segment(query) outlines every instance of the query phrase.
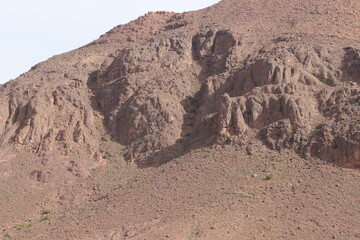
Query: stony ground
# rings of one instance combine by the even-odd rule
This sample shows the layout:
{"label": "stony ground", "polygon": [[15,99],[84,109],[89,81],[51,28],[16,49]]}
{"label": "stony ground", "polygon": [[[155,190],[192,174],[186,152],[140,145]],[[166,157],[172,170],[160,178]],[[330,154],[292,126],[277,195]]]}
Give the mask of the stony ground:
{"label": "stony ground", "polygon": [[[237,149],[231,146],[197,149],[155,169],[137,169],[110,158],[111,164],[93,170],[90,177],[64,186],[62,200],[43,202],[44,197],[59,194],[50,186],[44,186],[35,192],[35,186],[28,186],[32,191],[23,189],[18,195],[18,203],[11,203],[12,207],[3,204],[1,221],[4,239],[356,239],[360,238],[359,224],[360,204],[360,174],[358,170],[341,168],[315,159],[304,160],[290,151],[279,153],[269,150],[261,145],[256,145],[252,155],[244,154],[243,149]],[[42,212],[46,208],[51,208],[50,219],[44,219]],[[27,212],[28,205],[35,207],[38,211]],[[81,198],[76,193],[85,191],[89,193]],[[7,185],[8,193],[15,194]]]}
{"label": "stony ground", "polygon": [[76,50],[53,57],[37,65],[17,79],[0,86],[0,236],[4,239],[142,239],[360,239],[360,71],[360,2],[356,0],[287,1],[263,0],[224,0],[213,6],[199,11],[178,14],[169,12],[151,12],[125,25],[115,27],[95,41]]}

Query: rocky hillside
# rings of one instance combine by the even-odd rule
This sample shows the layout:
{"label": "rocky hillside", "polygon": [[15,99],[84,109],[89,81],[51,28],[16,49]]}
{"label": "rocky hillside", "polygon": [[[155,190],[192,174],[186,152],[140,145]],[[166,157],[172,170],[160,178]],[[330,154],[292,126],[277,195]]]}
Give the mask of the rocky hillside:
{"label": "rocky hillside", "polygon": [[[359,51],[356,46],[349,43],[336,44],[337,38],[331,35],[321,36],[323,43],[303,40],[311,37],[319,38],[324,30],[336,30],[312,27],[313,33],[301,28],[304,20],[292,15],[288,32],[266,32],[276,24],[261,25],[266,31],[259,33],[240,32],[244,26],[237,29],[233,22],[243,20],[244,16],[229,21],[212,24],[202,19],[192,20],[203,12],[179,14],[159,12],[149,14],[127,25],[115,28],[96,41],[75,51],[52,58],[35,66],[20,78],[1,87],[1,146],[24,147],[35,153],[67,154],[75,150],[96,158],[99,143],[106,137],[125,145],[125,158],[140,164],[149,164],[153,161],[161,162],[157,154],[166,159],[176,151],[181,152],[192,146],[207,144],[228,144],[245,145],[249,137],[259,139],[276,151],[290,147],[303,156],[314,156],[349,167],[358,167],[360,163],[359,101],[360,63]],[[348,14],[355,14],[359,4],[354,1],[331,2],[323,6],[303,4],[296,0],[287,10],[307,14],[315,18],[330,20],[335,13],[345,7],[344,19],[336,19],[340,23],[349,21]],[[222,16],[221,9],[230,5],[242,6],[237,2],[224,1],[206,10]],[[259,16],[261,8],[251,9],[253,3],[242,3],[248,7],[247,15]],[[99,130],[103,126],[106,130],[106,136],[101,136]],[[274,6],[270,0],[267,12]],[[256,21],[265,21],[266,14]],[[292,33],[299,28],[304,32]]]}
{"label": "rocky hillside", "polygon": [[[179,14],[168,12],[151,12],[128,24],[116,27],[88,45],[68,53],[56,56],[36,65],[28,72],[16,79],[0,86],[0,153],[4,169],[1,175],[5,182],[16,179],[17,173],[38,183],[54,183],[61,191],[60,182],[71,182],[92,177],[91,169],[110,165],[110,159],[124,159],[128,165],[135,164],[137,168],[158,167],[196,149],[216,148],[225,145],[250,156],[254,154],[258,146],[280,153],[290,151],[305,159],[318,158],[342,167],[360,168],[360,2],[356,0],[286,1],[264,0],[224,0],[204,10]],[[78,195],[85,196],[89,193],[83,189]],[[51,196],[49,201],[59,198]],[[23,169],[24,164],[31,167]]]}

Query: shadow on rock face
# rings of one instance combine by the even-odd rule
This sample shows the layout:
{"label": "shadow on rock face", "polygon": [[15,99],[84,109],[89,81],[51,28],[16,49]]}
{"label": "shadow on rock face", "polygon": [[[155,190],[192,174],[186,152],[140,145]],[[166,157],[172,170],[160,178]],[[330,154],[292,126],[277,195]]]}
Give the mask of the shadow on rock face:
{"label": "shadow on rock face", "polygon": [[[256,136],[273,150],[290,148],[302,155],[316,157],[345,166],[354,167],[359,166],[359,141],[357,137],[359,130],[359,93],[358,50],[351,48],[335,50],[320,46],[304,45],[291,45],[287,47],[275,47],[262,49],[258,54],[246,59],[242,58],[243,63],[239,64],[241,57],[236,55],[244,49],[244,44],[238,44],[234,35],[228,31],[205,28],[192,37],[184,33],[179,33],[167,38],[154,38],[145,47],[121,50],[119,56],[109,65],[91,76],[88,83],[94,94],[94,103],[102,112],[106,129],[113,139],[128,147],[124,155],[128,161],[134,161],[141,167],[157,166],[166,163],[192,149],[213,144],[236,144],[243,143],[247,136]],[[331,130],[327,131],[323,128],[324,121]],[[345,53],[342,57],[337,56],[339,52]],[[333,113],[342,113],[342,118]]]}

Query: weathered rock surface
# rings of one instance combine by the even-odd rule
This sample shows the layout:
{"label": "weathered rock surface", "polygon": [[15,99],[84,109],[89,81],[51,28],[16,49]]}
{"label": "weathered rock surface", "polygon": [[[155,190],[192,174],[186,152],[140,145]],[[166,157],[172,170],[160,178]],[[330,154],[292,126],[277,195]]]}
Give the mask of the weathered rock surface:
{"label": "weathered rock surface", "polygon": [[[0,237],[15,239],[236,239],[240,236],[245,239],[356,239],[359,234],[359,170],[338,167],[360,168],[360,66],[359,62],[360,36],[360,0],[253,0],[223,0],[211,7],[189,13],[152,12],[125,25],[117,26],[91,43],[76,50],[56,56],[36,65],[16,79],[0,86]],[[52,208],[51,220],[44,219],[44,208]]]}
{"label": "weathered rock surface", "polygon": [[[217,86],[214,86],[214,78],[205,83],[203,90],[204,105],[208,102],[217,105],[216,109],[210,106],[205,109],[203,115],[216,113],[214,120],[217,125],[218,138],[224,142],[241,137],[249,131],[259,131],[258,137],[275,150],[280,150],[285,147],[292,148],[304,156],[314,156],[346,166],[358,167],[359,157],[359,142],[356,137],[359,133],[359,110],[360,103],[359,86],[352,83],[354,80],[352,71],[348,71],[348,67],[344,68],[343,63],[348,57],[348,50],[334,50],[316,46],[297,45],[286,48],[276,48],[262,54],[249,61],[248,65],[231,74],[224,80],[217,81]],[[342,52],[342,60],[337,59],[336,53]],[[347,63],[346,67],[356,63]]]}
{"label": "weathered rock surface", "polygon": [[[228,144],[243,145],[255,138],[262,141],[274,150],[293,149],[303,156],[313,156],[345,166],[356,167],[360,165],[359,143],[360,99],[359,89],[360,69],[359,51],[355,46],[344,47],[313,43],[305,44],[297,41],[296,35],[286,34],[267,44],[258,44],[249,38],[218,26],[190,26],[184,15],[159,12],[140,18],[123,30],[127,33],[133,31],[145,31],[140,27],[150,21],[161,27],[163,32],[148,28],[152,36],[135,45],[133,37],[129,36],[125,42],[103,53],[98,49],[95,55],[75,61],[71,66],[66,60],[52,69],[40,63],[20,79],[1,86],[0,123],[0,144],[15,147],[29,147],[37,154],[53,151],[61,155],[82,151],[97,159],[99,144],[108,137],[126,147],[124,154],[128,160],[145,165],[150,157],[174,147],[180,151],[203,144]],[[113,43],[118,30],[114,29],[88,47],[96,49],[100,46]],[[41,78],[32,83],[26,79]],[[164,154],[163,158],[172,158]]]}

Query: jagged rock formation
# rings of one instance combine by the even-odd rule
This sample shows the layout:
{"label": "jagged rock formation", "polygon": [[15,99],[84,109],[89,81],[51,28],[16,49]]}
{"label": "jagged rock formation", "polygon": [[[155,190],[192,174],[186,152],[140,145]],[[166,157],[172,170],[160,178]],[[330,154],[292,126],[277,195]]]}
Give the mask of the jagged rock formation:
{"label": "jagged rock formation", "polygon": [[[181,131],[186,110],[181,103],[187,98],[191,98],[191,88],[187,89],[181,80],[169,82],[157,74],[161,72],[172,71],[172,75],[178,75],[178,79],[193,79],[186,82],[197,82],[194,76],[186,76],[186,72],[194,71],[190,66],[197,64],[203,69],[197,79],[202,85],[201,91],[196,94],[197,106],[191,106],[198,108],[191,123],[193,137],[204,132],[210,132],[216,143],[236,142],[250,131],[255,134],[274,150],[280,150],[285,147],[292,148],[304,156],[314,156],[346,166],[358,167],[359,161],[359,94],[357,66],[359,59],[356,48],[337,49],[314,45],[301,44],[261,49],[260,53],[241,60],[242,47],[232,33],[224,30],[206,29],[190,38],[185,32],[169,39],[151,40],[145,50],[123,50],[110,66],[98,74],[96,80],[96,93],[107,118],[107,125],[120,141],[132,147],[132,157],[136,157],[136,153],[149,153],[174,144],[176,140],[182,138]],[[155,83],[148,77],[153,75],[157,76]],[[343,113],[341,119],[336,119],[339,113]]]}
{"label": "jagged rock formation", "polygon": [[[360,0],[252,0],[223,0],[214,6],[198,11],[179,14],[168,12],[151,12],[125,25],[116,27],[89,44],[76,50],[56,56],[36,65],[16,79],[0,86],[0,216],[1,238],[28,239],[235,239],[239,236],[246,239],[359,239],[359,169],[343,169],[360,167],[360,33],[359,28]],[[44,208],[52,208],[52,213],[45,215]]]}
{"label": "jagged rock formation", "polygon": [[[133,23],[137,28],[151,19],[163,27],[163,32],[157,32],[150,28],[151,37],[140,44],[134,44],[133,38],[129,36],[126,40],[102,53],[97,46],[107,44],[114,40],[115,29],[88,46],[96,54],[73,64],[67,68],[49,68],[44,64],[37,65],[20,79],[1,86],[0,129],[1,146],[10,145],[15,148],[22,146],[30,147],[36,153],[51,151],[61,154],[67,154],[74,150],[84,152],[93,158],[98,156],[98,147],[105,135],[98,130],[104,126],[111,139],[128,147],[125,153],[126,159],[145,164],[149,156],[172,146],[179,146],[181,151],[197,141],[208,144],[231,144],[244,145],[255,137],[275,150],[291,148],[303,156],[313,156],[345,166],[360,167],[360,63],[359,50],[354,47],[344,47],[313,43],[305,44],[293,39],[297,35],[279,36],[265,46],[226,28],[195,25],[191,28],[184,15],[161,12],[149,14]],[[32,83],[26,80],[36,77],[40,79]],[[86,48],[78,51],[85,54]],[[52,84],[57,78],[62,80]],[[130,32],[136,29],[129,27]],[[76,54],[70,58],[76,59]]]}
{"label": "jagged rock formation", "polygon": [[[260,135],[271,148],[279,150],[285,147],[290,147],[302,154],[320,157],[327,160],[349,166],[358,166],[359,156],[359,144],[357,137],[359,130],[359,87],[353,83],[354,79],[345,76],[351,76],[341,62],[336,62],[333,50],[326,49],[319,47],[297,45],[289,48],[276,48],[257,57],[247,66],[228,78],[226,82],[216,90],[206,96],[215,95],[213,102],[219,102],[218,122],[220,126],[217,131],[224,139],[241,136],[247,129],[260,130]],[[204,91],[209,92],[213,87],[207,84]],[[335,120],[340,112],[343,118]],[[324,130],[324,122],[327,123],[328,130]],[[329,108],[337,109],[330,114]],[[341,55],[346,57],[346,50]]]}
{"label": "jagged rock formation", "polygon": [[[2,107],[1,122],[4,126],[1,130],[1,145],[10,144],[16,148],[19,145],[30,147],[33,152],[53,151],[60,147],[59,153],[65,154],[71,150],[75,144],[80,144],[84,149],[88,147],[87,143],[92,143],[91,137],[94,137],[93,131],[94,125],[92,111],[89,111],[90,106],[86,104],[87,100],[77,97],[76,86],[72,87],[65,86],[52,89],[45,89],[38,86],[29,89],[28,86],[21,86],[3,98]],[[79,84],[75,82],[74,85]]]}

